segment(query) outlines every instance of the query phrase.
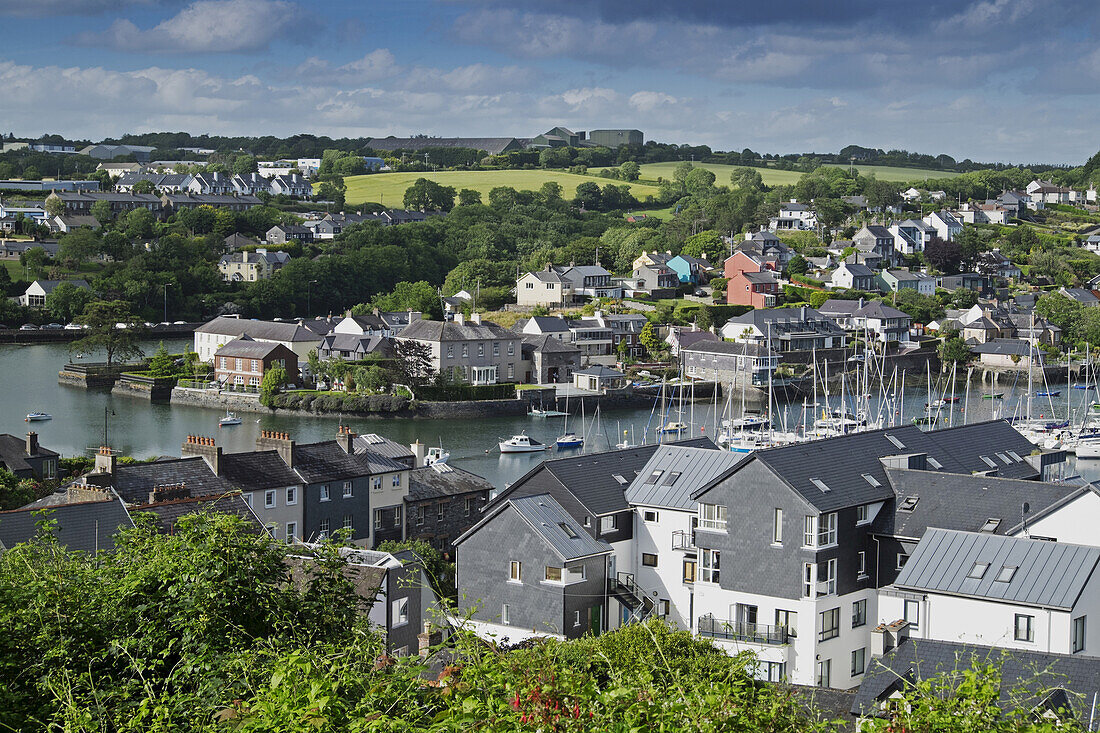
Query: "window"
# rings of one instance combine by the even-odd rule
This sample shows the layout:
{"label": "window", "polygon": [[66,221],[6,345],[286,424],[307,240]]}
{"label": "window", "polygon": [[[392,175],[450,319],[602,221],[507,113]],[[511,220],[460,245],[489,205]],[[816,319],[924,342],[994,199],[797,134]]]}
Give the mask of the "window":
{"label": "window", "polygon": [[1077,618],[1072,619],[1071,637],[1071,649],[1072,653],[1078,653],[1084,651],[1085,647],[1085,641],[1086,619],[1085,615]]}
{"label": "window", "polygon": [[343,529],[351,530],[353,529],[352,516],[349,514],[343,515],[342,526]]}
{"label": "window", "polygon": [[319,523],[319,537],[324,538],[328,537],[330,524],[328,519],[322,519]]}
{"label": "window", "polygon": [[1017,569],[1017,566],[1002,566],[995,580],[997,582],[1002,582],[1006,583],[1011,582]]}
{"label": "window", "polygon": [[720,551],[704,549],[701,553],[700,564],[700,579],[702,582],[719,583],[720,577]]}
{"label": "window", "polygon": [[674,485],[681,475],[681,472],[676,471],[672,471],[667,474],[664,480],[662,485],[667,486]]}
{"label": "window", "polygon": [[508,625],[510,622],[510,608],[508,604],[502,604],[501,611],[501,620],[502,624]]}
{"label": "window", "polygon": [[494,342],[493,345],[493,356],[495,357],[499,357],[499,342]]}
{"label": "window", "polygon": [[343,498],[349,498],[353,496],[353,487],[352,482],[348,481],[343,484],[342,494]]}
{"label": "window", "polygon": [[265,508],[275,508],[277,501],[277,496],[275,490],[266,490],[265,493]]}
{"label": "window", "polygon": [[987,532],[992,533],[996,531],[999,526],[1001,521],[1000,518],[988,518],[980,529],[981,532]]}
{"label": "window", "polygon": [[391,480],[391,487],[401,487],[401,474],[393,474]]}
{"label": "window", "polygon": [[286,505],[290,506],[292,505],[296,505],[297,501],[296,487],[286,487]]}
{"label": "window", "polygon": [[836,585],[837,573],[837,559],[833,558],[828,560],[826,564],[825,595],[834,595],[837,591]]}
{"label": "window", "polygon": [[374,529],[379,530],[383,529],[384,518],[384,512],[380,509],[376,509],[374,512]]}
{"label": "window", "polygon": [[1016,614],[1014,626],[1015,628],[1014,637],[1016,641],[1030,642],[1034,641],[1033,630],[1033,623],[1034,617],[1030,615],[1020,614]]}
{"label": "window", "polygon": [[382,476],[374,476],[371,480],[371,485],[373,490],[378,491],[382,489]]}
{"label": "window", "polygon": [[259,372],[259,364],[258,360],[250,360],[250,372]]}
{"label": "window", "polygon": [[447,346],[446,357],[449,359],[454,358],[454,345],[452,344]]}
{"label": "window", "polygon": [[592,522],[592,518],[589,516],[585,516],[584,519],[583,523],[584,527],[591,527]]}
{"label": "window", "polygon": [[277,539],[277,523],[269,523],[266,528],[269,534],[273,539]]}
{"label": "window", "polygon": [[803,548],[812,548],[816,546],[817,534],[817,527],[818,517],[807,515],[804,519],[804,527]]}
{"label": "window", "polygon": [[789,636],[796,636],[797,624],[797,613],[787,610],[777,609],[775,613],[775,625],[778,627],[786,627]]}
{"label": "window", "polygon": [[831,687],[831,660],[823,660],[818,662],[817,667],[817,676],[816,683],[818,687]]}
{"label": "window", "polygon": [[840,630],[840,607],[829,609],[820,613],[821,621],[820,641],[825,641],[839,636]]}
{"label": "window", "polygon": [[642,553],[642,565],[646,567],[657,567],[658,563],[658,555],[651,553]]}
{"label": "window", "polygon": [[522,562],[512,560],[509,564],[509,580],[513,582],[522,582]]}
{"label": "window", "polygon": [[851,657],[851,676],[863,675],[866,665],[866,648],[861,648],[853,651]]}
{"label": "window", "polygon": [[473,505],[473,498],[467,497],[464,501],[464,516],[468,518],[471,514]]}
{"label": "window", "polygon": [[659,615],[667,617],[670,613],[670,601],[665,599],[660,599],[658,605],[658,611]]}
{"label": "window", "polygon": [[782,544],[782,536],[783,510],[780,508],[775,508],[773,514],[773,534],[772,543],[777,545]]}
{"label": "window", "polygon": [[816,566],[812,563],[805,563],[803,574],[803,597],[813,597],[815,594],[814,590]]}
{"label": "window", "polygon": [[285,538],[286,544],[292,544],[297,537],[297,524],[294,522],[290,522],[286,524],[286,536]]}
{"label": "window", "polygon": [[391,605],[392,609],[392,626],[395,627],[408,623],[408,598],[401,598],[392,601]]}
{"label": "window", "polygon": [[579,610],[575,610],[574,613],[574,621],[573,625],[576,629],[576,627],[580,627],[581,623],[581,614]]}
{"label": "window", "polygon": [[769,682],[782,682],[786,680],[786,662],[759,662],[761,675],[762,679]]}
{"label": "window", "polygon": [[989,562],[976,562],[967,576],[967,578],[974,579],[982,579],[989,567]]}
{"label": "window", "polygon": [[646,480],[645,484],[649,485],[653,485],[657,484],[664,472],[663,470],[654,470]]}
{"label": "window", "polygon": [[899,511],[912,512],[915,508],[919,500],[919,496],[912,495],[904,498],[898,508]]}
{"label": "window", "polygon": [[682,578],[684,583],[691,584],[695,582],[697,573],[697,564],[695,560],[685,560],[683,562],[683,574]]}
{"label": "window", "polygon": [[617,518],[614,514],[609,516],[601,517],[600,522],[600,530],[601,534],[615,531],[617,524]]}
{"label": "window", "polygon": [[320,501],[325,502],[330,501],[330,495],[329,486],[327,484],[320,486]]}
{"label": "window", "polygon": [[827,547],[837,544],[837,513],[833,512],[821,516],[819,525],[818,538],[818,547]]}
{"label": "window", "polygon": [[650,523],[657,522],[659,518],[658,512],[654,510],[643,510],[643,521]]}
{"label": "window", "polygon": [[437,504],[437,522],[441,522],[444,519],[446,503],[441,502]]}
{"label": "window", "polygon": [[507,350],[507,354],[510,356],[514,355],[515,351],[515,343],[513,342],[509,342]]}
{"label": "window", "polygon": [[867,624],[867,603],[866,598],[858,601],[853,602],[852,607],[852,628],[857,628]]}
{"label": "window", "polygon": [[561,567],[545,566],[544,581],[561,583],[563,574]]}
{"label": "window", "polygon": [[568,538],[572,539],[576,539],[578,535],[572,527],[568,524],[564,522],[560,522],[558,526]]}
{"label": "window", "polygon": [[727,507],[723,505],[705,504],[701,503],[699,506],[699,529],[707,529],[725,531],[727,527]]}
{"label": "window", "polygon": [[866,551],[859,551],[857,554],[858,567],[857,568],[857,579],[867,577],[866,568]]}
{"label": "window", "polygon": [[417,526],[421,526],[425,523],[426,511],[426,507],[422,505],[417,507],[417,517],[416,522]]}
{"label": "window", "polygon": [[903,618],[910,623],[911,629],[916,630],[919,626],[919,601],[913,600],[905,600],[904,605]]}
{"label": "window", "polygon": [[867,523],[868,519],[868,505],[861,505],[857,507],[856,514],[856,520],[857,524],[863,524]]}
{"label": "window", "polygon": [[478,354],[479,358],[484,356],[485,347],[484,343],[479,343],[478,346]]}
{"label": "window", "polygon": [[402,523],[402,507],[399,506],[394,508],[394,527],[400,527]]}
{"label": "window", "polygon": [[247,505],[251,508],[253,507],[253,493],[244,493],[243,497]]}
{"label": "window", "polygon": [[467,344],[463,344],[462,347],[462,357],[465,358],[469,356],[469,345]]}
{"label": "window", "polygon": [[897,553],[896,560],[896,569],[901,570],[905,565],[909,557],[907,553]]}

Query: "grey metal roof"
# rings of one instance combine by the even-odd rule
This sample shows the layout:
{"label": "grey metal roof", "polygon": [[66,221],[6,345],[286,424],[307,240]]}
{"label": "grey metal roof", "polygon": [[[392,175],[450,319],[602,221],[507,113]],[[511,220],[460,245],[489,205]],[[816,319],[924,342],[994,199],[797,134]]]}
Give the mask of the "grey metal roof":
{"label": "grey metal roof", "polygon": [[611,553],[612,549],[608,543],[595,539],[572,518],[549,493],[531,496],[512,498],[507,502],[547,543],[565,562],[599,554]]}
{"label": "grey metal roof", "polygon": [[[1021,524],[1023,503],[1028,502],[1030,509],[1030,517],[1094,489],[1066,483],[1052,483],[976,475],[902,469],[886,469],[887,478],[897,497],[896,506],[901,506],[906,498],[916,499],[912,510],[883,511],[876,517],[874,530],[878,533],[901,537],[919,539],[929,527],[970,531],[978,531],[990,519],[1000,519],[994,534],[1007,534]],[[999,454],[1012,461],[1008,455],[999,450],[991,454],[996,463],[1004,464]]]}
{"label": "grey metal roof", "polygon": [[[930,528],[923,536],[895,582],[898,588],[980,598],[1058,609],[1072,609],[1100,561],[1100,548],[983,533]],[[989,563],[982,578],[968,578],[976,563]],[[1015,572],[1007,582],[997,580],[1004,568],[1016,567]]]}
{"label": "grey metal roof", "polygon": [[602,365],[593,365],[583,369],[574,371],[574,375],[592,376],[611,379],[625,377],[624,373],[618,371]]}
{"label": "grey metal roof", "polygon": [[[999,668],[1000,676],[999,705],[1004,709],[1012,709],[1019,705],[1029,708],[1042,704],[1045,699],[1059,700],[1083,727],[1087,725],[1091,716],[1093,695],[1100,687],[1100,659],[1095,657],[1015,650],[943,641],[910,639],[878,659],[871,660],[851,707],[852,715],[874,715],[880,712],[876,706],[899,688],[941,674],[956,675],[975,666],[993,665]],[[1021,699],[1020,692],[1027,692],[1027,698]]]}
{"label": "grey metal roof", "polygon": [[971,351],[978,354],[986,353],[991,354],[1028,356],[1033,349],[1029,342],[1024,340],[1018,339],[997,338],[991,341],[971,347]]}
{"label": "grey metal roof", "polygon": [[697,506],[692,496],[693,492],[743,459],[743,455],[728,451],[721,451],[673,445],[661,445],[630,484],[625,491],[626,500],[632,505],[638,505],[690,510]]}

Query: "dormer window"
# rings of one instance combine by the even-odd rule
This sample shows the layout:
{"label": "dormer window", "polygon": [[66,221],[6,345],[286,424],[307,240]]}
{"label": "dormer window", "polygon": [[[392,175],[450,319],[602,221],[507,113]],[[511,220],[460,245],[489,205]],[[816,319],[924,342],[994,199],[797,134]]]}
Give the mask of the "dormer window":
{"label": "dormer window", "polygon": [[898,508],[899,511],[912,512],[919,501],[919,496],[914,495],[912,496],[908,496],[904,498]]}

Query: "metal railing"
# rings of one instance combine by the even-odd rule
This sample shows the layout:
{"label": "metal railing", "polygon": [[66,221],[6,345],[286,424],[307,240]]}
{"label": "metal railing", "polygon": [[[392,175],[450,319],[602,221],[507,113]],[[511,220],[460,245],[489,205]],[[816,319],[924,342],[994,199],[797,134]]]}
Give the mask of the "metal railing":
{"label": "metal railing", "polygon": [[791,635],[787,627],[717,619],[712,615],[708,614],[698,618],[698,632],[700,636],[735,641],[772,645],[780,645],[787,644]]}
{"label": "metal railing", "polygon": [[679,530],[672,533],[672,549],[676,550],[695,551],[697,548],[695,542],[695,531],[690,531]]}
{"label": "metal railing", "polygon": [[656,604],[634,580],[634,575],[630,573],[618,572],[616,578],[608,578],[609,593],[613,594],[618,593],[630,596],[637,605],[630,617],[625,621],[624,625],[635,622],[640,622],[649,616],[656,608]]}
{"label": "metal railing", "polygon": [[256,385],[238,384],[227,384],[222,387],[223,391],[232,392],[247,393],[258,394],[260,391],[260,386]]}

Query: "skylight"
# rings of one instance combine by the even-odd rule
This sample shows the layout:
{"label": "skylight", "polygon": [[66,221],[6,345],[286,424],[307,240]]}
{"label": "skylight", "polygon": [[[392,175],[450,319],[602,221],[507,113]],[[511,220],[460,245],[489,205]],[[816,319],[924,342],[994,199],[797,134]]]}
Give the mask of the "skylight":
{"label": "skylight", "polygon": [[681,475],[681,472],[671,471],[665,478],[663,485],[670,486],[674,484],[678,480]]}
{"label": "skylight", "polygon": [[989,566],[989,562],[976,562],[967,576],[969,579],[982,579],[984,576]]}
{"label": "skylight", "polygon": [[1017,569],[1017,566],[1002,566],[995,580],[998,582],[1004,582],[1006,583],[1011,582]]}
{"label": "skylight", "polygon": [[885,438],[897,447],[901,449],[905,449],[905,444],[901,442],[902,441],[891,434],[885,434]]}
{"label": "skylight", "polygon": [[991,468],[996,468],[997,464],[989,457],[981,454],[980,458]]}
{"label": "skylight", "polygon": [[913,511],[919,500],[919,496],[915,495],[904,497],[899,507],[899,510],[909,512]]}
{"label": "skylight", "polygon": [[1007,457],[1005,453],[999,453],[996,453],[996,457],[1002,461],[1006,465],[1011,465],[1011,460]]}
{"label": "skylight", "polygon": [[831,489],[819,478],[810,478],[811,483],[820,490],[824,493],[828,493]]}
{"label": "skylight", "polygon": [[1001,518],[988,518],[979,531],[986,532],[995,532],[999,526],[1001,522]]}
{"label": "skylight", "polygon": [[450,465],[443,463],[435,463],[430,465],[436,472],[441,474],[455,471]]}
{"label": "skylight", "polygon": [[645,484],[650,485],[657,484],[664,472],[663,470],[654,470],[650,475],[645,481]]}
{"label": "skylight", "polygon": [[367,434],[363,436],[368,444],[373,444],[375,445],[382,444],[386,441],[382,437],[377,434]]}
{"label": "skylight", "polygon": [[1014,451],[1007,451],[1007,455],[1011,457],[1014,461],[1018,462],[1022,461],[1021,457]]}
{"label": "skylight", "polygon": [[624,485],[628,483],[626,478],[620,474],[613,474],[612,476],[614,480],[615,480],[620,484]]}
{"label": "skylight", "polygon": [[930,456],[926,456],[926,462],[934,468],[938,470],[943,468],[942,464],[934,458]]}
{"label": "skylight", "polygon": [[571,539],[576,539],[578,536],[576,532],[568,524],[564,523],[559,523],[559,526],[566,535]]}
{"label": "skylight", "polygon": [[880,482],[872,475],[865,472],[862,476],[871,486],[877,488],[881,486],[881,482]]}

